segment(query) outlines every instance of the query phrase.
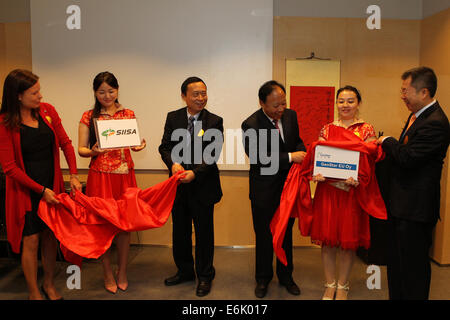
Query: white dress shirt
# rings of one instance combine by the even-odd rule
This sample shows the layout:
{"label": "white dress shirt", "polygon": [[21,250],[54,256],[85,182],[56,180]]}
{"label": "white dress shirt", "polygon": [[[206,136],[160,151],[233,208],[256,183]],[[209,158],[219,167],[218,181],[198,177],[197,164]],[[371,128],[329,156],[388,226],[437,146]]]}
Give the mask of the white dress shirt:
{"label": "white dress shirt", "polygon": [[[282,123],[281,119],[277,120],[274,119],[267,115],[264,111],[262,108],[263,112],[273,125],[275,120],[276,121],[278,126],[281,137],[284,143],[284,135]],[[292,162],[291,155],[290,151],[288,154],[289,160],[289,162]]]}

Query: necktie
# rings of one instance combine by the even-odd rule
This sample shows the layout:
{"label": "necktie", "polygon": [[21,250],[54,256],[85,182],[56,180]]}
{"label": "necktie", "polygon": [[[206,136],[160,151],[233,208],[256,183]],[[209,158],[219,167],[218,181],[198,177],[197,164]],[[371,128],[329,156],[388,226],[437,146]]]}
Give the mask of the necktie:
{"label": "necktie", "polygon": [[278,121],[277,120],[273,120],[273,123],[276,128],[279,132],[279,134],[280,132],[281,134],[280,129],[278,125]]}
{"label": "necktie", "polygon": [[273,120],[273,123],[277,130],[278,130],[279,134],[280,137],[283,142],[284,142],[284,137],[278,125],[278,120]]}
{"label": "necktie", "polygon": [[406,132],[410,127],[416,119],[416,116],[413,114],[410,118],[408,125],[405,131]]}
{"label": "necktie", "polygon": [[194,130],[194,125],[195,117],[193,116],[189,116],[188,122],[188,126],[187,129],[188,130],[191,137],[193,136]]}

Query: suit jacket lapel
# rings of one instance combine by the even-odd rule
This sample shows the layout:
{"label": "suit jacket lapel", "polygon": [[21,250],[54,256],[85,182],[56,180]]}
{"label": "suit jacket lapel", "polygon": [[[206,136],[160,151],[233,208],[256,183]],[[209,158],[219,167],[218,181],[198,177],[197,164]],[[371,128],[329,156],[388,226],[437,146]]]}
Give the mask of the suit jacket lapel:
{"label": "suit jacket lapel", "polygon": [[439,106],[438,102],[436,101],[437,102],[432,105],[419,116],[411,127],[415,124],[417,120],[419,120],[419,124],[438,108]]}
{"label": "suit jacket lapel", "polygon": [[[275,129],[276,131],[276,128],[273,122],[270,121],[270,120],[263,111],[262,108],[261,108],[258,115],[259,119],[260,129],[264,129],[271,130]],[[279,133],[279,138],[280,146],[284,146],[284,142]],[[283,131],[284,135],[285,134],[284,123],[282,119]],[[267,137],[269,141],[270,139],[270,135]]]}
{"label": "suit jacket lapel", "polygon": [[289,145],[288,144],[288,140],[289,134],[290,129],[289,124],[287,120],[287,114],[288,113],[284,112],[282,117],[281,120],[282,125],[283,129],[283,131],[284,141],[282,141],[285,146]]}
{"label": "suit jacket lapel", "polygon": [[412,114],[410,115],[402,132],[402,137],[400,141],[402,143],[405,138],[411,136],[426,118],[438,108],[439,106],[438,102],[436,101],[437,102],[432,105],[428,108],[428,109],[421,113],[417,119],[414,122],[406,132],[405,131],[410,118],[412,117]]}
{"label": "suit jacket lapel", "polygon": [[[201,129],[205,132],[207,129],[207,115],[208,111],[204,109],[200,112],[200,114],[197,120],[197,121],[201,121],[202,125]],[[197,130],[194,132],[196,136],[198,135],[200,130]]]}
{"label": "suit jacket lapel", "polygon": [[274,124],[270,121],[261,108],[258,113],[258,114],[260,129],[275,129],[275,128]]}
{"label": "suit jacket lapel", "polygon": [[187,129],[188,124],[187,111],[187,107],[180,109],[175,119],[176,122],[174,127],[177,128],[175,129],[182,128]]}
{"label": "suit jacket lapel", "polygon": [[412,117],[413,114],[411,113],[408,118],[404,126],[400,136],[399,142],[402,143],[403,143],[403,141],[406,135],[406,132],[405,132],[411,117]]}

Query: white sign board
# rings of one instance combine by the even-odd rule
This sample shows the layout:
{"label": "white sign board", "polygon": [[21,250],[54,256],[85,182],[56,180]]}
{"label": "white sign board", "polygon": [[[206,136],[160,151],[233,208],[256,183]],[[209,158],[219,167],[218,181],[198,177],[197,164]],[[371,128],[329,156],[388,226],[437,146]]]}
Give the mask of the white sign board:
{"label": "white sign board", "polygon": [[339,148],[320,145],[317,145],[315,149],[315,154],[313,175],[322,174],[324,177],[340,179],[347,179],[351,177],[355,180],[358,180],[359,158],[361,154],[357,151],[348,150]]}
{"label": "white sign board", "polygon": [[141,143],[137,121],[137,119],[124,119],[104,120],[100,120],[96,119],[94,120],[98,144],[100,149],[106,149],[139,146]]}

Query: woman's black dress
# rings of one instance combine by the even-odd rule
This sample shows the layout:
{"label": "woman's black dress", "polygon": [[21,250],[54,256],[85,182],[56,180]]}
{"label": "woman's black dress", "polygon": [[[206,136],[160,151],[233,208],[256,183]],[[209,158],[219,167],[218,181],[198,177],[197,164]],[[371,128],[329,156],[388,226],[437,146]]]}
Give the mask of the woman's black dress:
{"label": "woman's black dress", "polygon": [[[49,189],[53,189],[54,169],[54,159],[53,155],[54,137],[53,132],[39,115],[39,123],[38,128],[30,127],[22,124],[20,129],[21,145],[21,150],[26,174],[33,180]],[[48,228],[44,222],[38,216],[37,211],[42,195],[30,190],[30,194],[32,210],[26,213],[25,218],[25,223],[23,231],[23,236],[27,236],[38,233]]]}

